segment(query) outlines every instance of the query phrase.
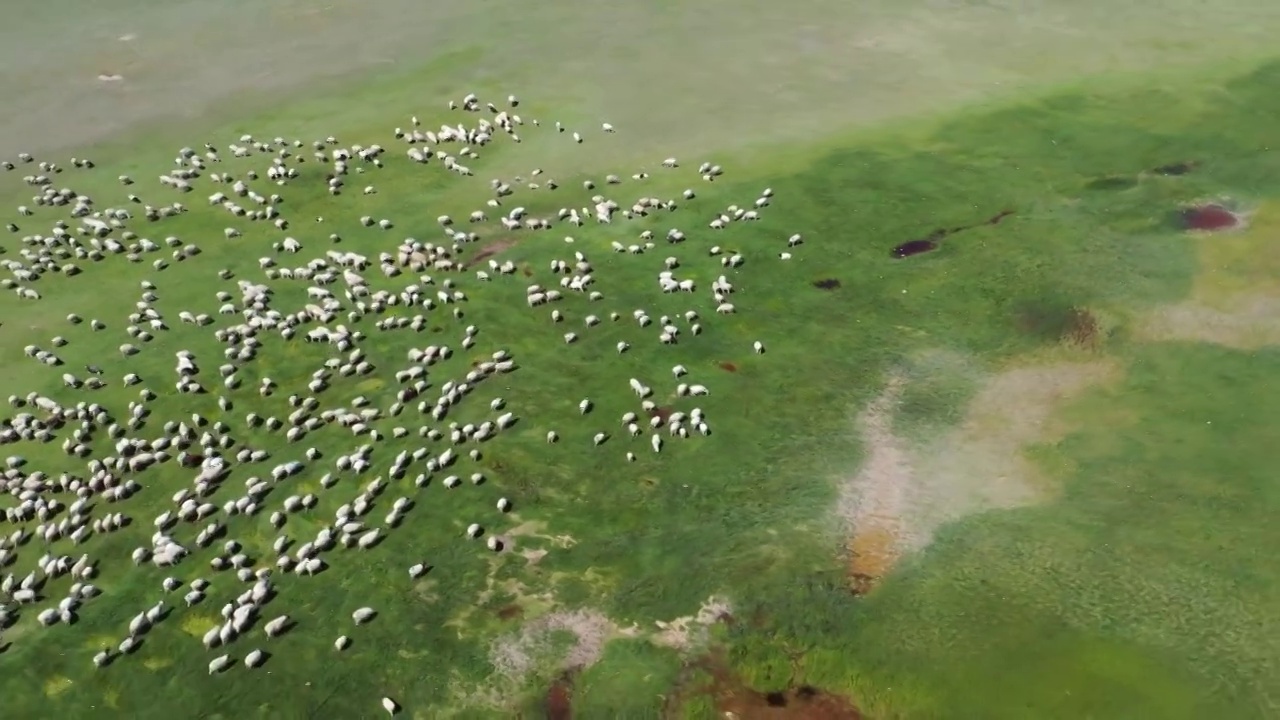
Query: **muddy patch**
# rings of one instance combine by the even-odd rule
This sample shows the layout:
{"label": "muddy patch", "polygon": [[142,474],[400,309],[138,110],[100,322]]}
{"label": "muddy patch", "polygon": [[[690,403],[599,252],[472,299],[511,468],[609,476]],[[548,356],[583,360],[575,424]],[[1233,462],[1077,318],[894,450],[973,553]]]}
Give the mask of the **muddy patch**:
{"label": "muddy patch", "polygon": [[547,692],[544,704],[545,717],[549,720],[569,720],[573,716],[572,707],[573,674],[565,673],[552,683]]}
{"label": "muddy patch", "polygon": [[734,373],[738,372],[738,367],[735,363],[728,361],[721,361],[716,364],[720,369],[730,373]]}
{"label": "muddy patch", "polygon": [[946,235],[940,235],[936,233],[930,237],[908,241],[895,247],[892,251],[893,257],[900,259],[936,250],[939,246],[940,240]]}
{"label": "muddy patch", "polygon": [[1237,228],[1243,224],[1242,216],[1220,204],[1210,203],[1182,209],[1177,213],[1177,221],[1181,228],[1187,231],[1212,232],[1218,232]]}
{"label": "muddy patch", "polygon": [[704,655],[686,666],[681,683],[668,706],[667,716],[678,717],[683,705],[695,698],[708,698],[712,700],[720,717],[730,720],[859,720],[864,717],[849,699],[806,685],[799,685],[779,690],[763,692],[749,687],[732,671],[722,653],[718,651]]}
{"label": "muddy patch", "polygon": [[985,225],[997,225],[1006,218],[1014,214],[1014,210],[1006,209],[988,218],[982,222],[968,225],[936,229],[927,236],[911,240],[894,247],[891,252],[892,257],[900,259],[933,251],[939,248],[942,241],[950,236]]}
{"label": "muddy patch", "polygon": [[1015,368],[985,379],[957,424],[937,438],[912,443],[894,433],[893,420],[908,380],[893,375],[882,392],[857,417],[856,428],[865,449],[864,461],[857,474],[841,483],[837,512],[849,533],[847,550],[850,590],[857,594],[869,593],[903,555],[924,549],[941,525],[984,510],[1018,507],[1039,502],[1054,490],[1022,452],[1028,445],[1061,436],[1067,430],[1051,424],[1051,415],[1061,402],[1119,374],[1116,365],[1107,361]]}
{"label": "muddy patch", "polygon": [[842,285],[841,280],[834,278],[826,278],[817,280],[812,283],[815,288],[829,291],[839,289]]}

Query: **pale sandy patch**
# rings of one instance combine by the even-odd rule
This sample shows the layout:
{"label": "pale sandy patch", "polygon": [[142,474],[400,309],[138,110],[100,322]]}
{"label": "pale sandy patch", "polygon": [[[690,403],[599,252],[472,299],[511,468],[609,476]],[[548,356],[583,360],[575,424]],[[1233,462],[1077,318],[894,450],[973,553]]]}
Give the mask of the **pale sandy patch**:
{"label": "pale sandy patch", "polygon": [[726,598],[713,596],[704,601],[695,615],[682,616],[670,621],[654,621],[658,631],[652,638],[658,644],[684,651],[703,645],[707,638],[707,628],[731,614],[732,606]]}
{"label": "pale sandy patch", "polygon": [[1060,438],[1066,429],[1052,424],[1052,414],[1063,401],[1118,375],[1116,363],[1102,360],[1013,368],[987,378],[969,404],[962,422],[935,440],[913,444],[893,433],[893,418],[907,380],[892,375],[881,394],[857,416],[856,427],[867,451],[859,472],[841,485],[837,514],[852,532],[847,547],[854,592],[867,592],[907,553],[918,552],[929,544],[940,526],[978,512],[1029,505],[1051,496],[1052,488],[1022,452],[1028,445]]}
{"label": "pale sandy patch", "polygon": [[1240,294],[1222,303],[1217,307],[1191,300],[1161,307],[1151,312],[1139,326],[1139,334],[1143,339],[1155,341],[1187,341],[1211,343],[1239,349],[1254,349],[1265,346],[1280,344],[1280,297],[1274,295]]}
{"label": "pale sandy patch", "polygon": [[527,623],[516,633],[498,638],[491,646],[490,659],[497,673],[504,678],[518,680],[537,668],[538,663],[548,661],[550,634],[556,631],[567,631],[575,637],[575,641],[563,658],[556,659],[563,668],[575,670],[586,668],[598,662],[608,641],[618,637],[635,637],[639,631],[635,628],[622,628],[597,609],[577,609],[551,612]]}

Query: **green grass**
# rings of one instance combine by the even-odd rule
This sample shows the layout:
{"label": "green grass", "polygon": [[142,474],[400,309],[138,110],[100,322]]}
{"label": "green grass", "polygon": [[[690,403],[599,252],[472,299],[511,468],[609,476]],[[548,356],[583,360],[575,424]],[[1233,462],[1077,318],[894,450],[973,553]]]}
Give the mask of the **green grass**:
{"label": "green grass", "polygon": [[[519,627],[496,612],[516,600],[537,613],[553,606],[598,608],[623,627],[693,614],[710,594],[728,594],[738,616],[768,618],[724,633],[736,670],[760,690],[803,682],[841,693],[879,717],[1264,717],[1279,689],[1265,670],[1277,660],[1270,632],[1280,577],[1263,551],[1273,545],[1269,400],[1276,357],[1207,347],[1139,344],[1126,329],[1151,308],[1186,297],[1200,273],[1196,244],[1167,223],[1169,208],[1208,195],[1261,201],[1280,192],[1272,142],[1280,64],[1242,75],[1120,84],[1099,92],[1077,90],[868,138],[796,150],[818,160],[790,175],[791,156],[704,184],[689,168],[617,192],[675,197],[687,185],[700,192],[678,212],[628,224],[531,234],[502,256],[535,273],[483,283],[461,274],[463,320],[435,311],[428,331],[380,333],[361,321],[382,388],[342,379],[320,397],[326,408],[363,393],[386,408],[407,348],[458,341],[466,324],[481,328],[477,347],[432,370],[433,386],[462,376],[473,358],[505,347],[522,369],[481,383],[449,419],[477,423],[498,395],[522,421],[453,473],[486,472],[486,484],[444,491],[440,472],[402,525],[377,550],[328,553],[332,569],[312,579],[284,576],[268,616],[287,611],[300,625],[282,639],[244,638],[231,647],[238,658],[257,645],[273,652],[266,668],[208,677],[197,634],[241,587],[221,574],[206,604],[159,624],[136,655],[97,672],[88,661],[102,638],[119,641],[131,616],[158,600],[164,570],[130,565],[127,554],[151,533],[150,521],[194,474],[169,465],[146,472],[141,495],[119,506],[136,525],[85,545],[102,563],[103,598],[88,602],[76,627],[35,628],[31,611],[6,633],[2,690],[14,715],[162,717],[198,711],[202,717],[376,717],[379,696],[394,696],[414,716],[505,714],[462,698],[491,682],[490,641]],[[1042,507],[976,516],[955,525],[865,600],[849,598],[831,515],[835,480],[856,467],[849,418],[897,368],[923,380],[905,419],[924,431],[955,422],[979,374],[1059,350],[1053,317],[1074,306],[1111,316],[1118,330],[1098,349],[1126,365],[1122,385],[1085,397],[1063,415],[1079,431],[1035,454],[1066,488],[1060,501]],[[67,370],[102,363],[112,385],[92,396],[121,416],[137,392],[118,383],[131,370],[160,392],[173,386],[172,352],[191,348],[211,385],[222,350],[205,330],[177,323],[178,310],[214,312],[219,267],[258,280],[257,261],[282,234],[205,208],[212,185],[201,180],[184,216],[139,231],[199,243],[205,254],[160,272],[113,257],[72,280],[44,278],[38,304],[0,295],[3,394],[36,389],[69,401],[56,371],[22,357],[22,346],[66,335]],[[386,169],[351,177],[344,197],[328,198],[315,163],[282,192],[306,259],[328,249],[328,231],[345,236],[339,248],[375,255],[406,236],[436,240],[435,216],[478,208],[493,169],[543,165],[564,184],[557,196],[517,195],[535,215],[583,204],[583,160],[548,128],[526,128],[523,146],[486,149],[469,183],[409,165],[387,134],[395,119],[353,124],[343,140],[393,147]],[[286,495],[313,490],[333,459],[357,441],[330,427],[291,447],[278,435],[242,428],[244,412],[281,415],[329,349],[270,337],[225,420],[242,442],[274,452],[266,467],[237,469],[214,500],[233,498],[244,478],[319,446],[327,457],[271,493],[270,510]],[[647,716],[671,681],[676,659],[641,639],[615,642],[579,680],[583,716]],[[668,398],[677,361],[713,394],[672,404],[706,409],[713,436],[668,444],[659,456],[622,433],[616,418],[637,405],[625,381],[639,376]],[[546,266],[578,249],[591,257],[603,302],[567,293],[563,326],[522,302],[528,282],[555,283]],[[115,352],[143,278],[153,279],[171,329],[129,361]],[[666,348],[628,318],[640,306],[656,316],[698,309],[707,333]],[[706,288],[724,270],[705,250],[714,243],[745,252],[748,263],[733,276],[739,314],[717,318]],[[547,549],[536,566],[514,553],[493,556],[461,536],[470,521],[498,533],[534,520],[544,528],[516,539],[516,550]],[[938,228],[977,223],[1008,207],[1017,214],[947,240],[937,253],[895,262],[888,249]],[[715,235],[704,227],[714,209],[751,202],[766,184],[777,196],[761,222]],[[377,471],[322,493],[318,511],[290,518],[288,534],[309,537]],[[638,257],[611,253],[608,243],[676,224],[691,240]],[[154,438],[165,418],[216,413],[215,399],[161,396],[142,435]],[[1143,178],[1129,189],[1089,190],[1089,183],[1191,158],[1203,164],[1183,178]],[[113,166],[58,177],[107,205],[124,202]],[[653,278],[667,253],[681,257],[680,276],[699,280],[698,295],[659,295]],[[231,520],[231,534],[266,559],[274,533],[262,518]],[[19,451],[46,473],[84,472],[54,444]],[[580,152],[627,158],[626,131],[611,138],[593,132]],[[147,202],[165,202],[148,155],[131,169]],[[268,137],[288,133],[294,109],[239,127]],[[303,284],[278,282],[274,307],[301,303]],[[200,550],[171,574],[214,576]],[[776,259],[785,238],[797,230],[807,237],[789,264]],[[373,624],[352,629],[349,612],[363,604],[380,610]],[[378,523],[394,497],[415,492],[395,482],[370,515]],[[539,672],[507,699],[524,703],[550,676]],[[64,322],[70,311],[108,322],[105,333]],[[363,214],[394,219],[393,232],[358,227]],[[252,386],[268,375],[282,386],[273,398],[259,399]],[[417,439],[380,443],[381,463]],[[424,560],[435,568],[415,585],[405,569]],[[23,574],[40,551],[33,543],[12,570]],[[379,427],[420,425],[413,409]],[[339,656],[330,644],[345,632],[355,645]],[[512,518],[493,509],[500,495],[515,501]],[[843,280],[834,292],[811,285],[826,276]],[[581,327],[588,312],[607,318],[600,328]],[[245,229],[245,238],[223,241],[224,226]],[[528,118],[553,107],[529,97]],[[604,429],[614,437],[593,449],[590,436]],[[591,415],[576,411],[584,395],[597,403]],[[47,228],[52,212],[19,223]],[[400,287],[370,269],[374,287]],[[17,241],[5,239],[6,259],[19,258]],[[559,339],[570,328],[583,337],[571,347]],[[1051,321],[1026,324],[1028,308]],[[55,601],[66,579],[44,591]]]}

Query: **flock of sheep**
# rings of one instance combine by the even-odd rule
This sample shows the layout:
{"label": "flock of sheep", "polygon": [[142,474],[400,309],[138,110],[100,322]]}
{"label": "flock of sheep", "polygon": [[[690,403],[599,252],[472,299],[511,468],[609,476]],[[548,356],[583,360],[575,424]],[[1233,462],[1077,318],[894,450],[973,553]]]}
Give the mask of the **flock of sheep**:
{"label": "flock of sheep", "polygon": [[[147,195],[171,197],[153,206],[130,192],[127,205],[107,206],[58,183],[62,167],[24,155],[3,168],[24,170],[35,195],[17,222],[43,222],[39,233],[9,223],[22,249],[1,259],[4,286],[24,299],[39,303],[50,276],[80,274],[80,265],[121,255],[131,263],[149,263],[156,275],[142,282],[116,358],[79,370],[63,359],[66,336],[23,348],[27,357],[61,375],[61,391],[9,396],[12,412],[0,426],[0,444],[12,448],[0,480],[5,494],[0,560],[0,627],[10,627],[30,607],[38,625],[75,624],[78,612],[92,612],[98,574],[121,572],[122,558],[93,556],[91,540],[139,522],[149,524],[150,542],[133,550],[131,563],[166,568],[157,600],[132,616],[116,644],[93,653],[92,664],[103,668],[135,652],[152,626],[218,595],[222,619],[202,636],[211,675],[226,671],[238,661],[253,669],[267,662],[272,639],[292,631],[295,620],[270,610],[280,573],[308,578],[325,572],[329,553],[371,550],[411,517],[415,504],[431,501],[428,486],[438,483],[445,491],[487,480],[476,468],[485,444],[512,430],[518,419],[500,397],[489,402],[489,419],[461,424],[448,418],[479,386],[521,368],[509,351],[494,347],[457,377],[441,365],[459,352],[473,356],[484,335],[469,324],[453,342],[414,348],[386,376],[397,388],[384,404],[363,396],[335,398],[342,379],[379,374],[375,340],[357,328],[371,314],[379,331],[423,330],[433,316],[452,315],[462,327],[463,306],[488,283],[516,282],[516,264],[490,257],[484,265],[466,261],[494,214],[503,235],[546,232],[561,225],[612,224],[668,212],[697,197],[691,188],[675,200],[644,196],[620,202],[599,192],[587,204],[540,217],[515,203],[516,193],[546,192],[558,186],[536,169],[526,178],[491,181],[492,198],[462,224],[442,214],[435,242],[404,238],[391,252],[369,253],[335,249],[338,235],[290,228],[313,219],[287,217],[281,193],[294,183],[327,183],[327,193],[340,196],[355,177],[371,177],[396,156],[378,144],[344,146],[331,137],[308,144],[279,138],[266,143],[247,135],[225,148],[183,149]],[[705,319],[696,309],[655,318],[646,310],[584,312],[576,329],[560,332],[566,344],[584,341],[602,323],[632,322],[651,330],[654,342],[671,345],[700,334],[711,317],[735,313],[733,274],[746,260],[743,254],[704,245],[698,254],[720,264],[717,277],[703,289],[675,254],[690,235],[757,220],[774,199],[767,188],[743,204],[715,211],[695,228],[671,228],[662,238],[670,249],[655,277],[660,292],[708,296],[714,313]],[[503,109],[469,95],[449,107],[474,119],[424,131],[417,117],[390,137],[410,163],[439,166],[466,178],[485,146],[502,138],[518,143],[525,123],[512,96]],[[210,306],[167,314],[160,309],[164,272],[172,263],[198,263],[202,244],[240,242],[247,223],[268,223],[277,239],[257,264],[262,277],[248,280],[223,269]],[[658,454],[666,442],[711,434],[709,416],[701,409],[659,413],[659,398],[706,396],[711,390],[674,363],[669,389],[630,379],[638,409],[602,425],[589,442],[606,446],[613,422]],[[523,312],[547,313],[552,323],[570,324],[566,293],[607,308],[585,241],[549,265],[556,282],[527,285]],[[246,383],[247,370],[273,341],[327,345],[327,358],[300,387],[283,387],[268,376]],[[206,203],[227,218],[222,237],[143,237],[189,210],[182,197],[202,186],[210,190]],[[318,475],[319,493],[355,493],[331,500],[338,508],[315,534],[289,533],[291,515],[317,513],[317,493],[290,493],[290,480],[304,473]],[[222,348],[222,357],[203,357],[161,341],[174,322],[210,331]],[[220,413],[152,418],[158,395],[216,395]],[[76,470],[55,473],[28,466],[23,445],[58,441]],[[269,559],[255,557],[236,537],[237,529],[264,519],[277,534]],[[288,396],[277,414],[235,418],[238,395]],[[133,355],[174,352],[171,374],[144,376],[130,366]],[[327,427],[352,435],[352,447],[341,454],[306,443],[307,437]],[[496,517],[463,518],[466,537],[501,552],[504,540],[485,529]],[[168,506],[153,517],[132,517],[128,498],[172,494]],[[644,230],[633,243],[611,242],[612,252],[642,256],[658,247],[653,231]],[[136,386],[136,397],[121,408],[95,401],[94,390]],[[120,319],[71,315],[66,326],[106,333]],[[306,289],[302,306],[287,306],[276,299],[287,284]],[[776,239],[777,259],[786,260],[803,239],[797,234]],[[214,579],[201,577],[190,556],[203,548]],[[375,621],[375,608],[353,608],[352,625]],[[39,555],[28,573],[11,571],[19,555]],[[392,232],[394,221],[364,216],[360,224]],[[697,171],[705,182],[721,176],[721,167],[705,162]],[[618,196],[626,185],[610,174],[603,189]],[[500,514],[514,509],[508,498],[495,498],[491,506]],[[405,569],[411,580],[428,572],[421,561]],[[668,157],[655,172],[675,172],[681,164]],[[584,397],[577,412],[592,414],[595,402]],[[273,436],[277,453],[254,445]],[[339,653],[352,643],[342,634],[333,644]],[[93,169],[92,161],[72,158],[74,168]],[[400,706],[384,697],[381,706],[394,715]],[[132,191],[136,181],[120,175],[119,182]],[[378,449],[399,440],[396,454]],[[547,443],[562,440],[549,429]]]}

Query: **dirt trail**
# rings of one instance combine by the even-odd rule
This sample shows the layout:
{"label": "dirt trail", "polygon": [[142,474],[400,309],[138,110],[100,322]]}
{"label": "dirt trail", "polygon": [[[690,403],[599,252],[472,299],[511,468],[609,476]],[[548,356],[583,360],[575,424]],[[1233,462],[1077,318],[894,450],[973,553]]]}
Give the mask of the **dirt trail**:
{"label": "dirt trail", "polygon": [[941,525],[984,510],[1018,507],[1040,501],[1053,490],[1022,453],[1027,445],[1060,437],[1066,429],[1053,426],[1051,415],[1063,400],[1116,375],[1116,364],[1106,361],[1015,368],[988,378],[969,405],[963,421],[941,437],[923,445],[911,444],[893,433],[893,417],[906,382],[902,377],[891,377],[882,393],[860,413],[855,424],[867,451],[859,472],[842,486],[836,512],[852,531],[848,545],[850,582],[855,593],[868,593],[904,554],[924,549]]}

